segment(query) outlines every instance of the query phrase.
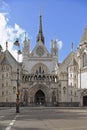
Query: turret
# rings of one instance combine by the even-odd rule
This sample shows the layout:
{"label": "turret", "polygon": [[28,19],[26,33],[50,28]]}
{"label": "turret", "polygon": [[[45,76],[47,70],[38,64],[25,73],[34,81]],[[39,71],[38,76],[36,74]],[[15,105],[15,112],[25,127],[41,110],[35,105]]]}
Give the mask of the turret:
{"label": "turret", "polygon": [[50,45],[51,49],[51,53],[53,62],[53,70],[55,70],[56,66],[58,63],[58,50],[56,38],[53,40],[52,39]]}
{"label": "turret", "polygon": [[52,56],[58,57],[58,50],[56,38],[53,40],[51,40],[51,52]]}
{"label": "turret", "polygon": [[53,40],[51,40],[50,45],[51,53],[52,55],[53,47]]}
{"label": "turret", "polygon": [[30,52],[30,40],[28,39],[27,41],[26,36],[26,32],[25,34],[25,38],[23,42],[24,44],[23,51],[22,49],[23,58],[26,54],[28,56]]}

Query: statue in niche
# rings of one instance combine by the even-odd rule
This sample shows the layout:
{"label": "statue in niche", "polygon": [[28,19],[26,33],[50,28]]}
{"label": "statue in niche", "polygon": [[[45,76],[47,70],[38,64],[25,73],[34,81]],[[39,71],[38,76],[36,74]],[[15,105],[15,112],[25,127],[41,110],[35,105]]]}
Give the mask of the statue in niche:
{"label": "statue in niche", "polygon": [[54,89],[53,88],[52,95],[52,101],[53,103],[56,102],[56,93]]}
{"label": "statue in niche", "polygon": [[24,92],[24,105],[27,105],[28,103],[28,93],[26,89]]}

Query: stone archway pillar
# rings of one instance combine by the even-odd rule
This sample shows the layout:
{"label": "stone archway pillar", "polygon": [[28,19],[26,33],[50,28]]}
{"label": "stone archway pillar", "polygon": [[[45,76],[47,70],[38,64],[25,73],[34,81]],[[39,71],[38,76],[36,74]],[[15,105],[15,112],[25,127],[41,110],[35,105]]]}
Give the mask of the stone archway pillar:
{"label": "stone archway pillar", "polygon": [[50,104],[52,101],[52,96],[50,96]]}
{"label": "stone archway pillar", "polygon": [[80,96],[80,106],[83,106],[83,96]]}
{"label": "stone archway pillar", "polygon": [[30,104],[30,97],[28,97],[28,101]]}

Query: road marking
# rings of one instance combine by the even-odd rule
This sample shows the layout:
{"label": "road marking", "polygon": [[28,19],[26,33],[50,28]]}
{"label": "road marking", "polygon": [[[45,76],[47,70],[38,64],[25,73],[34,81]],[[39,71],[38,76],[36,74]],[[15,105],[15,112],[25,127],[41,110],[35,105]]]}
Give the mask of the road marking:
{"label": "road marking", "polygon": [[16,115],[13,120],[9,123],[9,126],[4,130],[11,130],[11,128],[14,124],[16,120],[16,117],[17,119],[18,115]]}
{"label": "road marking", "polygon": [[12,129],[11,128],[11,126],[9,126],[5,129],[8,130]]}

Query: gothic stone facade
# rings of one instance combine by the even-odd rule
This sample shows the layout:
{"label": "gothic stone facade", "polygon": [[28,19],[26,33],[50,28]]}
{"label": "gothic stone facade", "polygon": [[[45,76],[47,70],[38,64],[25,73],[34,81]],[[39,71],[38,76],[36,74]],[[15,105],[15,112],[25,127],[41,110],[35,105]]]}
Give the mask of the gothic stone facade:
{"label": "gothic stone facade", "polygon": [[17,89],[17,70],[19,67],[19,88],[20,102],[24,105],[43,105],[50,106],[54,105],[61,106],[83,106],[87,105],[87,92],[86,87],[87,89],[87,55],[87,25],[86,27],[76,51],[76,52],[71,51],[69,54],[62,63],[59,63],[58,58],[58,51],[56,39],[55,37],[53,41],[52,39],[50,45],[51,43],[50,53],[46,48],[43,34],[42,29],[42,16],[40,16],[40,24],[38,34],[36,40],[36,44],[31,53],[30,50],[30,40],[27,40],[25,35],[23,50],[22,48],[22,51],[23,59],[22,63],[17,62],[8,50],[7,42],[6,45],[6,50],[4,53],[1,49],[0,54],[0,103],[6,103],[10,102],[11,103],[15,103],[16,99]]}

